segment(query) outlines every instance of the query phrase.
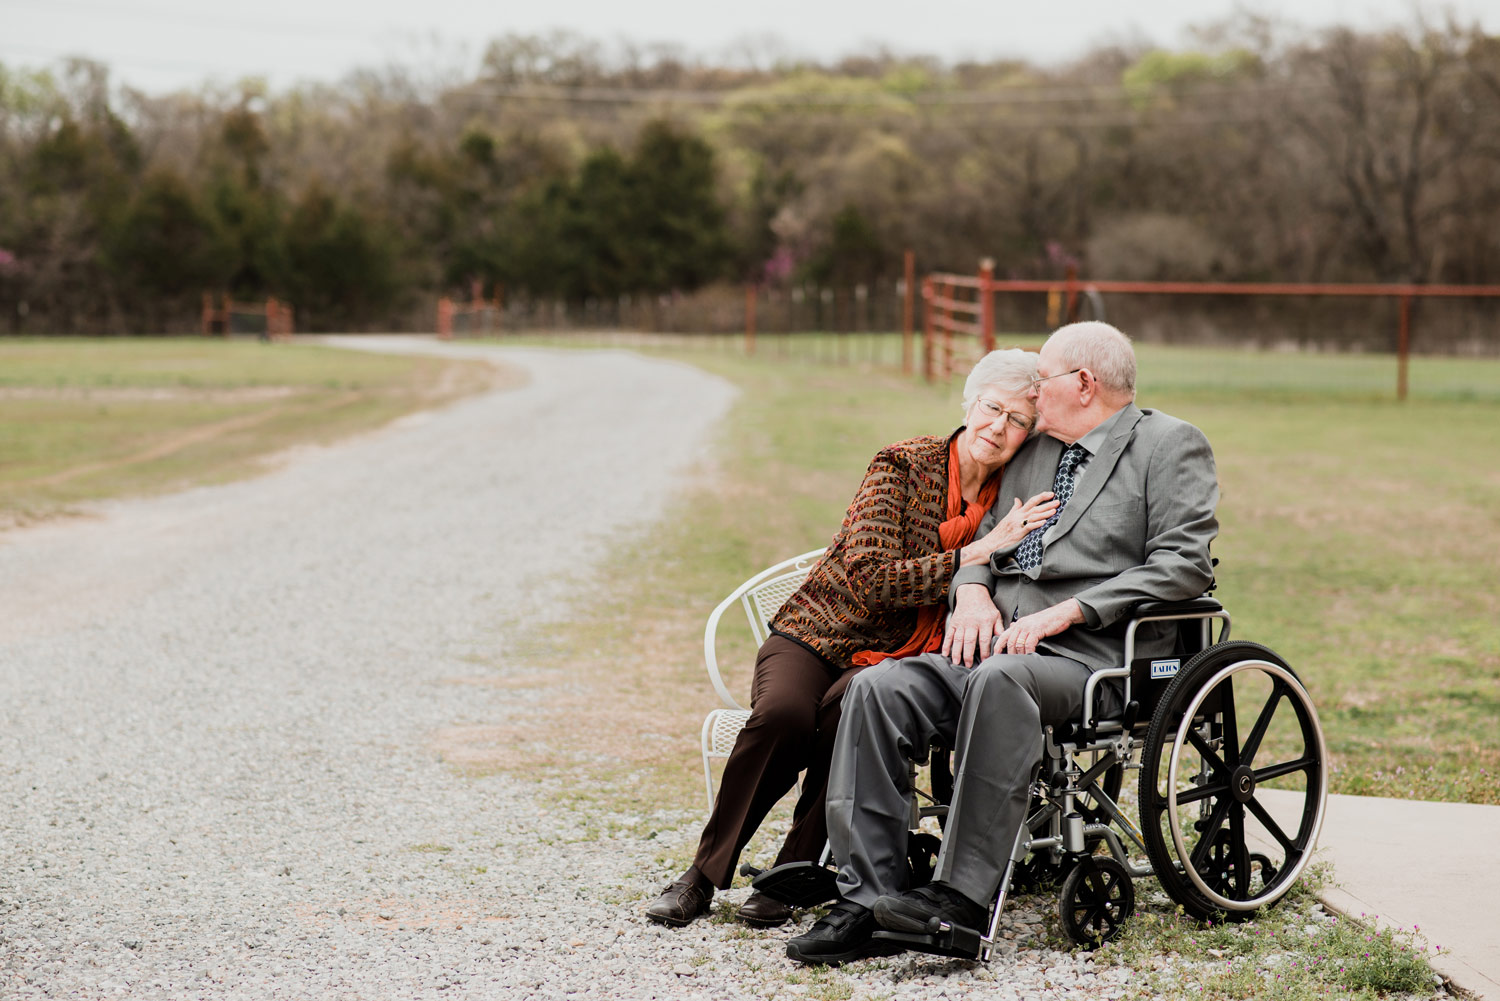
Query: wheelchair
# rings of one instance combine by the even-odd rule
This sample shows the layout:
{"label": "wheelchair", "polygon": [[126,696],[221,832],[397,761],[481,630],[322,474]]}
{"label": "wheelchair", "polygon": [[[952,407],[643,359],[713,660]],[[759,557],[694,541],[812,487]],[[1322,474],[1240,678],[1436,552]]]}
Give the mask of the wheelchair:
{"label": "wheelchair", "polygon": [[[1006,897],[1056,887],[1061,927],[1074,942],[1091,949],[1118,936],[1135,905],[1134,879],[1153,875],[1169,898],[1197,920],[1240,921],[1286,895],[1311,861],[1325,813],[1328,778],[1327,750],[1314,704],[1291,666],[1273,651],[1252,642],[1230,640],[1230,616],[1216,599],[1206,596],[1187,602],[1146,602],[1135,609],[1125,631],[1122,665],[1093,673],[1086,686],[1080,719],[1044,729],[1042,758],[1031,785],[1031,802],[983,930],[934,922],[923,934],[875,933],[912,950],[988,961],[997,942]],[[827,851],[818,863],[792,863],[764,871],[743,867],[755,888],[793,906],[808,907],[834,899],[836,869]],[[934,834],[916,829],[924,817],[934,817],[941,827],[953,784],[946,750],[932,755],[932,791],[914,791],[909,854],[912,887],[928,881],[940,842]],[[1137,631],[1151,622],[1176,633],[1176,649],[1171,657],[1135,657]],[[1118,684],[1124,710],[1116,720],[1095,716],[1100,684]],[[1139,772],[1134,788],[1138,826],[1122,808],[1126,772]]]}

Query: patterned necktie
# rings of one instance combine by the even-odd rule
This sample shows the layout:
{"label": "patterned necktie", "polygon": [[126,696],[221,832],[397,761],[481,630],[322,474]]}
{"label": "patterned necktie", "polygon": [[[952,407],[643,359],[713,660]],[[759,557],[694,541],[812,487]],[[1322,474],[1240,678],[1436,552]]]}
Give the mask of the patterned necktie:
{"label": "patterned necktie", "polygon": [[1058,519],[1073,494],[1075,471],[1087,453],[1082,445],[1075,443],[1062,453],[1054,480],[1053,492],[1059,504],[1057,511],[1046,521],[1023,538],[1015,553],[1015,560],[1022,569],[1030,569],[1040,564],[1043,550],[1043,535]]}

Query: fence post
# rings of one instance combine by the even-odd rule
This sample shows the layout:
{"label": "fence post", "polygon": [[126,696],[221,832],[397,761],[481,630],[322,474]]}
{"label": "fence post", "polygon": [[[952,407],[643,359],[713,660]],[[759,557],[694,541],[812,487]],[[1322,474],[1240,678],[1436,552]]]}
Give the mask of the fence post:
{"label": "fence post", "polygon": [[993,297],[991,293],[991,283],[993,279],[994,267],[994,259],[986,257],[980,261],[978,294],[980,298],[982,349],[986,354],[994,350],[995,346],[994,315]]}
{"label": "fence post", "polygon": [[745,287],[745,324],[746,338],[745,347],[747,356],[753,356],[755,352],[756,318],[757,302],[757,286],[753,283],[747,283]]}
{"label": "fence post", "polygon": [[[484,311],[483,288],[483,280],[479,278],[471,278],[469,310],[470,316],[477,319],[479,326],[478,333],[482,336],[488,333],[488,319]],[[471,322],[470,336],[475,332],[472,327],[473,319]]]}
{"label": "fence post", "polygon": [[1065,318],[1068,323],[1074,322],[1077,318],[1078,301],[1078,281],[1077,270],[1075,266],[1069,265],[1066,270],[1065,281]]}
{"label": "fence post", "polygon": [[201,329],[201,333],[205,336],[211,335],[212,329],[212,294],[208,292],[204,292],[202,296]]}
{"label": "fence post", "polygon": [[1406,401],[1408,393],[1408,371],[1410,336],[1410,318],[1412,297],[1408,292],[1400,296],[1398,347],[1397,401]]}
{"label": "fence post", "polygon": [[925,277],[922,282],[924,336],[923,349],[923,377],[929,384],[933,379],[934,304],[933,305],[934,287],[931,277]]}
{"label": "fence post", "polygon": [[452,340],[452,326],[454,306],[452,301],[447,295],[439,298],[437,306],[436,329],[437,336],[441,340]]}
{"label": "fence post", "polygon": [[914,330],[915,271],[914,266],[914,252],[908,248],[904,253],[904,266],[902,348],[902,374],[910,374],[912,370],[912,341]]}
{"label": "fence post", "polygon": [[942,362],[940,376],[945,383],[951,378],[952,371],[953,339],[955,311],[951,303],[956,299],[957,292],[956,287],[946,280],[943,284],[943,296],[950,304],[943,307],[942,354]]}

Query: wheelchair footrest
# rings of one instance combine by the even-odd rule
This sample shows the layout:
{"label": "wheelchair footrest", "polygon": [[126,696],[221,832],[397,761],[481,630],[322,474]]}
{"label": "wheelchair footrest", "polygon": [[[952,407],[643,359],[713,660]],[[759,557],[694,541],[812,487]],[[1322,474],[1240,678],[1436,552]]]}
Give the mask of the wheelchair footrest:
{"label": "wheelchair footrest", "polygon": [[751,883],[753,889],[771,898],[794,908],[809,908],[837,899],[837,870],[808,861],[784,863],[763,871],[754,877]]}
{"label": "wheelchair footrest", "polygon": [[930,934],[909,933],[880,930],[873,933],[874,940],[898,943],[909,950],[944,956],[967,959],[978,959],[982,945],[982,934],[978,930],[958,925],[952,925]]}

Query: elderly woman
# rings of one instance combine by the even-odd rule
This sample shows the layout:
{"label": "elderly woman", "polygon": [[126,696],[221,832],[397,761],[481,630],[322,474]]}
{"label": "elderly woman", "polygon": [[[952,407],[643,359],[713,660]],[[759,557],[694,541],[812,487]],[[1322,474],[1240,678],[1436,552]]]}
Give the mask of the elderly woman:
{"label": "elderly woman", "polygon": [[[806,580],[771,620],[771,634],[759,650],[753,676],[750,717],[726,764],[720,792],[691,867],[645,910],[649,919],[678,927],[707,911],[714,889],[729,887],[741,851],[768,812],[807,770],[791,828],[774,864],[817,859],[827,838],[824,795],[842,696],[852,676],[866,665],[940,649],[948,589],[957,567],[981,564],[997,549],[1015,544],[1058,507],[1049,492],[1020,503],[987,535],[975,541],[976,528],[996,496],[1002,468],[1031,434],[1036,415],[1027,394],[1036,376],[1036,355],[1015,349],[988,353],[973,369],[964,385],[964,425],[946,436],[925,436],[889,445],[875,456],[835,538]],[[740,919],[757,926],[774,926],[791,918],[791,908],[757,892],[739,908]]]}

